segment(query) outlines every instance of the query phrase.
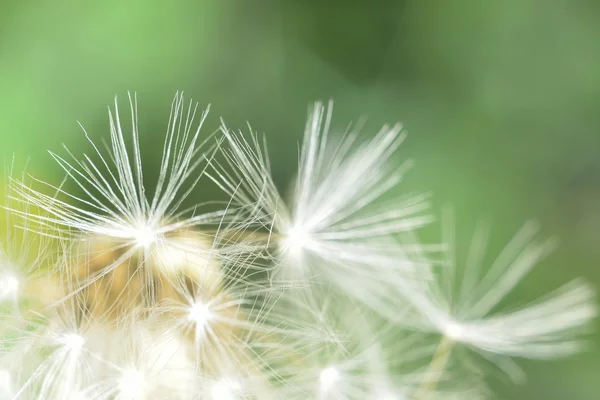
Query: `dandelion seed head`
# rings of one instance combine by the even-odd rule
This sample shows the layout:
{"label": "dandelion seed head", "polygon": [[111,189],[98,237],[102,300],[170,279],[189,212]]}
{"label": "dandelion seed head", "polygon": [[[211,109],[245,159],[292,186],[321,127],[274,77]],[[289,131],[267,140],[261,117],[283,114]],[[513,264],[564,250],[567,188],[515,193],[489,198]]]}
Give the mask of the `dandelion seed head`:
{"label": "dandelion seed head", "polygon": [[[271,399],[405,400],[424,387],[430,399],[464,399],[480,391],[478,381],[454,379],[455,359],[466,352],[449,350],[456,345],[510,372],[518,368],[509,357],[552,358],[569,355],[583,347],[576,334],[597,314],[594,287],[574,281],[542,299],[506,312],[499,309],[522,278],[547,254],[550,244],[532,242],[534,229],[528,224],[488,266],[484,261],[486,235],[478,230],[466,262],[455,260],[453,241],[444,239],[442,245],[420,245],[413,231],[430,222],[427,195],[408,196],[404,201],[388,200],[412,163],[395,164],[396,152],[405,137],[401,125],[385,126],[371,139],[363,141],[353,126],[337,137],[330,131],[332,108],[317,103],[307,121],[295,182],[284,199],[274,182],[265,149],[256,135],[249,141],[222,128],[229,149],[219,140],[207,151],[201,150],[199,128],[193,122],[197,106],[185,105],[179,93],[173,103],[154,192],[146,189],[138,131],[136,98],[131,98],[131,141],[127,140],[117,109],[110,111],[110,142],[105,152],[90,141],[95,153],[77,160],[51,154],[84,195],[69,194],[61,186],[48,185],[56,195],[47,195],[19,182],[13,188],[22,203],[42,211],[14,210],[25,222],[34,221],[49,237],[98,241],[100,250],[85,250],[86,263],[59,262],[55,264],[25,263],[0,246],[0,300],[31,294],[48,300],[58,292],[67,296],[46,308],[31,307],[36,320],[19,320],[14,349],[11,334],[7,335],[7,370],[0,369],[0,398],[95,400],[202,399],[210,400]],[[217,175],[209,176],[231,199],[224,210],[202,213],[205,203],[184,209],[183,205],[209,167]],[[445,336],[439,344],[417,344],[411,334],[418,332]],[[32,284],[41,270],[65,287]],[[434,270],[438,257],[430,257],[431,248],[444,249],[443,269]],[[407,346],[398,347],[402,323],[411,328]],[[224,152],[226,165],[215,155],[216,148]],[[424,357],[435,370],[421,369]],[[26,360],[14,370],[13,360]]]}

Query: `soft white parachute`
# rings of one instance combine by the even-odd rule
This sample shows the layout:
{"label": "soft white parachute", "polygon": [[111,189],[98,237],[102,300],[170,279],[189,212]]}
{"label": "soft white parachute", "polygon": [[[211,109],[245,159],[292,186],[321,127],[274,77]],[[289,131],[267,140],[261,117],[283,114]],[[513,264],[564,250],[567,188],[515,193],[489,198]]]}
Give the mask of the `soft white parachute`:
{"label": "soft white parachute", "polygon": [[[406,135],[401,125],[385,126],[369,139],[350,128],[336,131],[331,106],[317,103],[308,116],[295,179],[287,196],[283,196],[273,180],[265,143],[255,134],[230,131],[223,123],[221,132],[202,139],[200,130],[208,110],[194,123],[198,108],[178,93],[172,104],[155,188],[147,188],[146,159],[141,155],[136,96],[130,96],[131,133],[126,135],[117,107],[110,111],[110,141],[105,151],[88,138],[94,154],[68,157],[50,153],[67,175],[62,185],[44,184],[51,194],[9,176],[11,191],[5,203],[6,229],[0,235],[0,398],[22,400],[434,400],[485,399],[491,396],[472,356],[492,362],[515,379],[522,377],[512,357],[547,359],[570,355],[585,348],[582,334],[596,315],[595,289],[579,278],[535,302],[505,311],[504,306],[516,286],[554,247],[553,241],[534,242],[535,227],[528,223],[490,264],[483,261],[489,231],[478,227],[466,257],[460,257],[454,243],[453,224],[447,224],[442,244],[423,244],[416,231],[430,222],[428,195],[402,193],[402,182],[411,164],[397,154]],[[230,199],[227,203],[194,202],[201,180],[217,184]]]}

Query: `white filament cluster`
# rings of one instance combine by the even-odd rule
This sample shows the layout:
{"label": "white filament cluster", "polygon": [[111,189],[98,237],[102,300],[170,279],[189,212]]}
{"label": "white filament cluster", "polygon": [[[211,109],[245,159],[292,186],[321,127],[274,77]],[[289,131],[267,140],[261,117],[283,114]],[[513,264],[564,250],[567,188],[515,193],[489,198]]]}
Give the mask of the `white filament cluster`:
{"label": "white filament cluster", "polygon": [[[483,261],[489,232],[479,227],[465,257],[454,242],[453,223],[444,222],[443,244],[427,245],[418,239],[417,229],[432,222],[427,195],[415,194],[396,195],[412,162],[399,160],[398,149],[406,136],[401,125],[384,126],[373,138],[365,141],[354,127],[337,133],[332,122],[332,105],[315,104],[306,124],[295,181],[286,197],[275,184],[265,144],[254,133],[247,136],[222,126],[220,135],[201,142],[199,133],[207,112],[195,126],[196,106],[177,94],[172,106],[155,189],[146,188],[137,119],[137,99],[131,97],[131,134],[122,127],[118,110],[110,111],[110,140],[107,151],[102,151],[88,136],[94,155],[68,158],[51,153],[77,190],[46,184],[54,193],[48,194],[14,178],[7,208],[11,219],[8,232],[0,240],[0,302],[9,303],[19,312],[1,315],[0,396],[13,399],[164,400],[336,400],[483,399],[489,394],[480,377],[448,370],[470,354],[492,363],[517,380],[522,375],[510,357],[557,358],[582,350],[581,332],[596,315],[594,288],[578,279],[537,301],[506,312],[502,306],[516,286],[552,250],[552,241],[535,242],[535,226],[526,224],[491,263]],[[231,199],[226,204],[206,203],[187,208],[194,188],[204,180],[215,182]],[[50,245],[30,246],[34,230],[45,240],[59,242],[59,256],[49,250],[39,251],[31,258],[27,249],[50,249]],[[104,253],[81,254],[81,243],[110,242]],[[25,226],[24,235],[10,233]]]}

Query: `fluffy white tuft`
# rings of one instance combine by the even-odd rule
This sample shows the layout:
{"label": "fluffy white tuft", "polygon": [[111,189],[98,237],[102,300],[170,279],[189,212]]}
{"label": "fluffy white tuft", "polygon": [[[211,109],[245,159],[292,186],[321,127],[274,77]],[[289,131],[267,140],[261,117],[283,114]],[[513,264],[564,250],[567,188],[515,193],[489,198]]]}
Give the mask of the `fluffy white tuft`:
{"label": "fluffy white tuft", "polygon": [[[361,140],[357,131],[348,130],[338,137],[331,128],[332,107],[316,104],[308,118],[295,181],[287,198],[281,195],[273,180],[265,145],[253,134],[249,140],[222,127],[223,136],[207,147],[199,138],[206,111],[195,126],[196,106],[175,95],[154,191],[146,190],[137,126],[137,100],[131,96],[131,138],[123,132],[118,110],[110,111],[110,143],[104,152],[90,140],[95,155],[69,159],[51,153],[80,193],[47,184],[57,195],[44,194],[19,180],[10,179],[14,195],[7,198],[7,228],[0,235],[0,398],[20,400],[451,400],[490,398],[482,378],[473,354],[498,366],[516,379],[521,374],[511,357],[552,358],[567,356],[583,348],[581,332],[596,315],[595,290],[581,279],[573,281],[537,301],[508,310],[503,307],[516,286],[554,248],[554,241],[534,241],[536,228],[528,223],[489,265],[484,256],[489,231],[479,227],[465,259],[455,256],[453,224],[446,224],[443,244],[422,244],[414,231],[429,222],[427,195],[395,196],[411,162],[396,163],[397,152],[405,136],[400,125],[386,126],[370,140]],[[207,203],[185,208],[195,186],[204,177],[213,179],[231,200],[214,211],[203,211]],[[445,257],[441,262],[434,257],[442,250]]]}

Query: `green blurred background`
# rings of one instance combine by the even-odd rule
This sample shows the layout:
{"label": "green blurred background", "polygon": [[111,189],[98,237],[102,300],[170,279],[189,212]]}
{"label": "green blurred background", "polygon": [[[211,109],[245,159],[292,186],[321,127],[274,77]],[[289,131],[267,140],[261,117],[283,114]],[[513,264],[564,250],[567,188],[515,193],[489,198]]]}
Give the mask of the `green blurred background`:
{"label": "green blurred background", "polygon": [[[342,127],[361,116],[369,116],[367,126],[373,134],[384,122],[404,121],[410,135],[400,155],[418,162],[400,191],[432,191],[436,207],[453,203],[459,218],[460,241],[466,244],[477,217],[488,217],[495,222],[494,246],[500,246],[529,218],[541,221],[545,235],[555,234],[561,238],[561,248],[528,278],[513,297],[518,301],[543,293],[572,277],[582,275],[600,284],[600,25],[600,2],[596,0],[406,1],[185,1],[157,2],[112,0],[93,2],[57,0],[50,2],[0,1],[0,153],[8,160],[14,153],[21,162],[29,158],[29,171],[39,177],[57,182],[63,176],[46,151],[60,151],[63,142],[75,153],[90,149],[76,121],[80,121],[93,138],[108,137],[106,107],[117,94],[125,107],[127,90],[136,90],[139,99],[142,148],[146,162],[158,158],[172,97],[179,88],[202,105],[213,103],[206,133],[217,128],[220,115],[233,127],[245,129],[246,121],[268,137],[276,181],[283,186],[292,176],[308,104],[318,99],[336,101],[335,125]],[[561,362],[522,362],[531,379],[523,387],[497,384],[501,399],[600,399],[600,355],[595,351]],[[212,197],[213,190],[198,190],[198,197]]]}

